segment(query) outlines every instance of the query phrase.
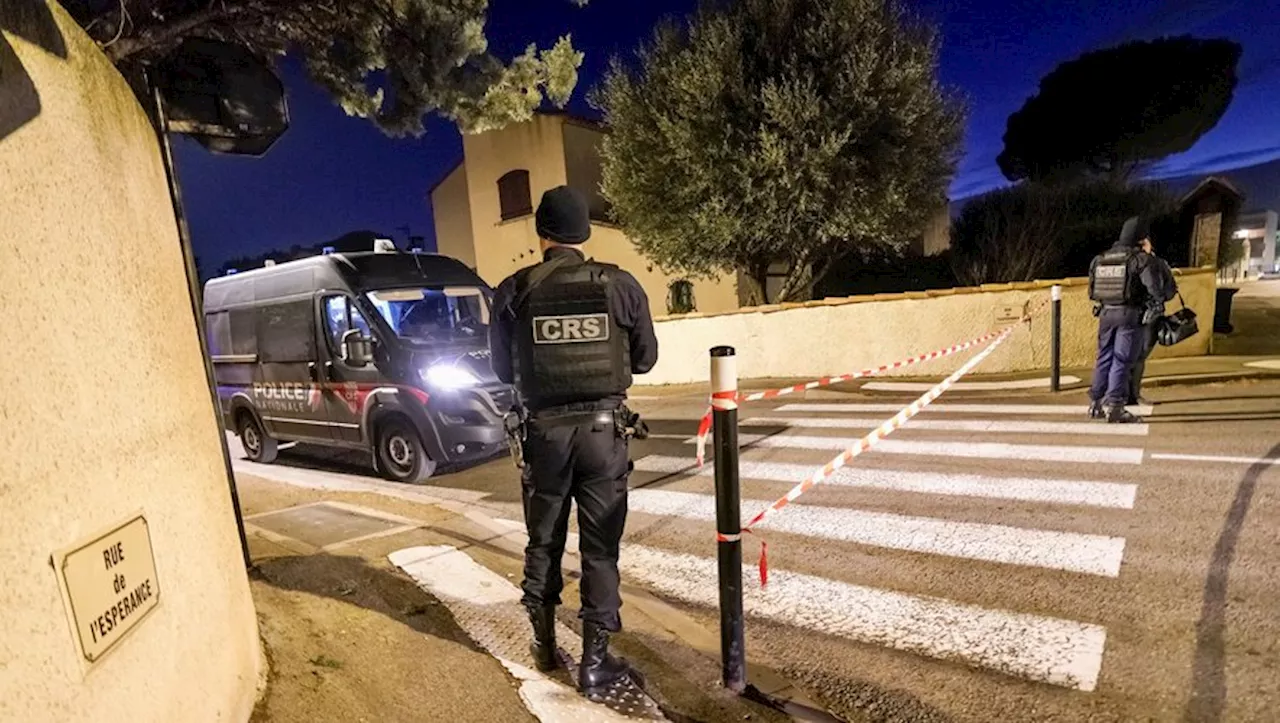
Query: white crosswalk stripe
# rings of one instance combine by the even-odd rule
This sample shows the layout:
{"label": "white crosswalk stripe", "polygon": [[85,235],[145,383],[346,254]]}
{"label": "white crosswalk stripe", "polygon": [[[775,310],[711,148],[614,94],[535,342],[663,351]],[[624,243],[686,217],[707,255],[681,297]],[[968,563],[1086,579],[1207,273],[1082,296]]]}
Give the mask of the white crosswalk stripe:
{"label": "white crosswalk stripe", "polygon": [[[1005,381],[983,382],[959,382],[951,386],[950,391],[993,391],[1027,389],[1036,389],[1047,390],[1051,382],[1050,378],[1040,378]],[[930,390],[935,384],[928,382],[870,381],[863,384],[860,389],[871,391],[923,392]],[[1060,378],[1060,383],[1068,385],[1082,381],[1073,375],[1065,375]]]}
{"label": "white crosswalk stripe", "polygon": [[[1088,411],[1088,405],[1008,404],[935,403],[924,409],[925,413],[1013,415],[1039,415],[1084,417]],[[796,403],[778,407],[777,412],[858,413],[876,412],[892,414],[900,410],[906,403]],[[1154,409],[1148,405],[1128,406],[1129,411],[1140,416],[1150,415]]]}
{"label": "white crosswalk stripe", "polygon": [[[1124,548],[1123,538],[941,520],[919,517],[797,504],[763,522],[761,529],[886,548],[1007,564],[1046,568],[1111,577],[1118,575]],[[628,503],[630,510],[654,515],[704,520],[715,520],[715,500],[712,495],[644,489],[631,491]],[[768,506],[773,500],[743,500],[743,519]]]}
{"label": "white crosswalk stripe", "polygon": [[[1147,424],[1113,425],[1085,420],[1085,405],[939,403],[904,425],[907,434],[881,440],[874,449],[762,523],[758,532],[793,536],[770,542],[791,547],[792,569],[771,569],[769,586],[746,583],[746,610],[750,616],[831,636],[911,652],[1039,682],[1092,692],[1098,684],[1107,633],[1105,627],[1089,621],[1089,608],[1074,607],[1069,619],[1051,616],[1053,592],[1034,614],[1001,608],[997,568],[962,567],[970,561],[1006,566],[1011,575],[1056,575],[1040,585],[1101,585],[1121,575],[1126,542],[1115,517],[1105,530],[1081,530],[1076,512],[1090,507],[1116,516],[1134,508],[1138,485],[1104,480],[1110,464],[1131,469],[1147,460],[1143,443],[1152,431]],[[716,559],[669,549],[696,522],[709,529],[717,514],[706,478],[715,476],[712,463],[698,470],[691,454],[673,454],[676,446],[687,451],[696,440],[685,434],[662,434],[666,452],[637,458],[634,471],[658,477],[630,491],[630,511],[683,525],[643,543],[623,545],[623,574],[659,593],[691,605],[716,606]],[[744,521],[900,409],[901,404],[863,402],[790,403],[740,418],[742,512]],[[860,545],[890,556],[910,552],[913,569],[942,571],[914,583],[910,593],[895,589],[896,579],[879,588],[860,585],[871,572],[845,562],[834,545]],[[889,492],[874,511],[848,506],[870,498],[853,490]],[[1064,444],[1029,444],[1010,435],[1055,435]],[[952,500],[943,518],[919,512],[946,498]],[[1095,465],[1077,480],[1061,465]],[[981,607],[963,599],[987,587]],[[1087,444],[1106,435],[1116,444]],[[1151,414],[1150,407],[1130,407],[1137,415]],[[946,584],[954,576],[966,593]],[[1019,502],[1012,515],[1002,504]],[[929,439],[908,432],[929,432]],[[982,521],[963,519],[979,513]]]}
{"label": "white crosswalk stripe", "polygon": [[[1112,425],[1086,422],[1048,422],[991,420],[921,419],[917,417],[907,422],[902,428],[909,430],[1012,433],[1027,434],[1149,436],[1149,424],[1116,424]],[[771,426],[823,429],[874,429],[883,422],[884,418],[796,417],[750,417],[740,421],[740,427]]]}
{"label": "white crosswalk stripe", "polygon": [[[1105,629],[1097,625],[966,605],[944,600],[852,585],[813,576],[778,571],[773,573],[768,588],[744,585],[744,608],[748,615],[852,640],[980,666],[1033,680],[1091,692],[1097,684],[1106,636]],[[624,575],[664,594],[688,603],[711,607],[717,604],[716,560],[666,552],[637,544],[624,547],[619,566]]]}
{"label": "white crosswalk stripe", "polygon": [[[823,484],[831,486],[863,487],[914,493],[1015,500],[1056,504],[1068,504],[1125,509],[1132,509],[1137,487],[1131,484],[1018,477],[996,477],[968,474],[937,474],[845,467]],[[745,479],[795,483],[813,473],[813,465],[807,465],[741,460],[739,467],[740,476]],[[689,458],[652,455],[635,462],[636,471],[666,474],[692,473],[707,477],[714,476],[714,466],[708,465],[698,470]]]}
{"label": "white crosswalk stripe", "polygon": [[[977,442],[955,442],[890,439],[881,440],[874,448],[874,453],[961,458],[974,458],[1110,464],[1141,464],[1145,450],[1139,448],[1062,445],[1037,445]],[[814,450],[840,451],[847,448],[852,440],[842,437],[827,437],[787,435],[739,434],[740,445],[764,448],[784,448]],[[688,437],[685,444],[696,444],[696,437]]]}

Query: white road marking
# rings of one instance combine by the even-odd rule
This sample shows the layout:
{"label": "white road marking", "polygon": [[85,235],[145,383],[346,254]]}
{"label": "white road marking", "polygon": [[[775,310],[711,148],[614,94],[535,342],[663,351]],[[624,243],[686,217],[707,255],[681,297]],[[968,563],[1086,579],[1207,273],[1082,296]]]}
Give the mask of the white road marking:
{"label": "white road marking", "polygon": [[[950,387],[954,391],[988,391],[1034,389],[1041,388],[1048,389],[1050,382],[1049,378],[1003,381],[967,382],[959,382]],[[861,385],[862,389],[877,391],[929,391],[937,382],[908,382],[872,381]],[[1063,375],[1059,381],[1063,384],[1074,384],[1082,381],[1077,377],[1070,375]]]}
{"label": "white road marking", "polygon": [[[997,404],[951,404],[943,403],[929,405],[922,411],[929,413],[1024,415],[1087,416],[1088,405]],[[907,405],[891,403],[797,403],[785,405],[776,410],[780,412],[834,413],[897,412]],[[1128,410],[1140,416],[1152,414],[1154,408],[1149,405],[1128,406]]]}
{"label": "white road marking", "polygon": [[[768,518],[760,527],[780,532],[884,548],[1007,564],[1052,569],[1116,578],[1120,570],[1125,542],[1124,538],[945,520],[833,507],[791,504],[785,512]],[[712,495],[658,490],[638,489],[628,494],[628,507],[633,512],[711,521],[715,519],[715,500]],[[742,518],[747,520],[774,500],[743,500]]]}
{"label": "white road marking", "polygon": [[1271,466],[1280,465],[1280,458],[1266,457],[1253,458],[1249,457],[1229,456],[1197,455],[1162,453],[1150,453],[1151,459],[1184,461],[1207,462],[1251,465],[1256,464],[1262,464]]}
{"label": "white road marking", "polygon": [[[1015,500],[1059,504],[1070,504],[1122,509],[1132,509],[1136,494],[1136,485],[1102,482],[1012,477],[995,477],[967,474],[936,474],[846,467],[837,471],[824,485],[875,488],[914,493]],[[815,466],[807,465],[739,460],[739,474],[743,480],[760,480],[784,482],[799,482],[813,473]],[[636,471],[669,474],[690,473],[706,477],[714,476],[714,466],[708,465],[699,470],[687,457],[647,456],[635,462]]]}
{"label": "white road marking", "polygon": [[[416,581],[420,587],[445,604],[468,636],[492,655],[520,682],[519,695],[533,716],[544,723],[576,723],[583,721],[618,723],[640,719],[665,720],[651,699],[634,695],[625,695],[621,704],[602,705],[589,701],[575,690],[537,671],[527,647],[529,637],[512,632],[528,630],[526,615],[520,603],[521,592],[514,584],[474,561],[471,557],[451,546],[409,547],[392,553],[387,558]],[[581,638],[564,624],[556,623],[560,650],[581,650]]]}
{"label": "white road marking", "polygon": [[[1095,690],[1106,642],[1106,629],[1098,625],[1008,611],[986,609],[939,598],[916,596],[837,582],[814,576],[773,570],[767,588],[752,583],[744,584],[744,608],[750,616],[863,643],[883,646],[935,658],[988,668],[1013,676],[1085,691]],[[666,552],[638,545],[623,545],[620,565],[623,574],[658,592],[690,604],[712,607],[718,605],[716,560]],[[747,579],[755,572],[744,568]]]}
{"label": "white road marking", "polygon": [[[503,518],[494,518],[492,521],[514,533],[526,534],[526,524],[522,521]],[[570,531],[566,533],[566,537],[565,552],[571,554],[577,552],[579,548],[580,540],[578,533]]]}
{"label": "white road marking", "polygon": [[233,456],[233,471],[304,488],[334,491],[369,492],[420,502],[423,495],[469,504],[478,503],[491,495],[487,492],[440,486],[408,486],[370,477],[294,467],[283,464],[260,464],[237,458]]}
{"label": "white road marking", "polygon": [[[1108,424],[1097,422],[1063,422],[984,420],[927,419],[917,417],[908,421],[902,428],[924,430],[977,432],[1041,434],[1149,436],[1149,425],[1144,423],[1132,424]],[[740,427],[755,426],[783,426],[800,428],[874,429],[886,420],[878,418],[818,417],[753,417],[739,421]]]}
{"label": "white road marking", "polygon": [[[943,457],[1024,460],[1082,463],[1141,464],[1144,456],[1143,448],[1079,446],[1062,446],[972,442],[956,442],[883,439],[871,451],[880,453]],[[740,446],[752,446],[758,448],[784,448],[837,451],[846,449],[852,440],[841,437],[820,437],[810,436],[742,434],[739,438]],[[696,444],[696,438],[687,437],[685,444]]]}

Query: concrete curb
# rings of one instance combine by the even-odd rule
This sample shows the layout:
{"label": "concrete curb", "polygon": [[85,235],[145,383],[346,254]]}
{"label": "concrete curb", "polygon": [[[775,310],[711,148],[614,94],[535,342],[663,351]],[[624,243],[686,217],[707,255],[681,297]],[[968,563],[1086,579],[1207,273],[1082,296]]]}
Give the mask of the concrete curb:
{"label": "concrete curb", "polygon": [[[678,640],[697,652],[719,661],[719,636],[688,615],[639,587],[629,584],[624,580],[620,591],[625,605],[635,608],[657,624],[674,640]],[[791,716],[794,720],[810,723],[836,722],[840,720],[826,711],[793,683],[769,666],[748,660],[748,678],[753,689],[764,696],[745,696],[759,703],[777,708]],[[442,506],[459,510],[471,508],[461,514],[471,522],[485,529],[491,536],[483,541],[523,557],[526,537],[524,532],[512,529],[474,506],[463,503],[445,502]],[[579,575],[578,553],[566,548],[562,569],[567,579],[576,579]]]}
{"label": "concrete curb", "polygon": [[1171,375],[1143,380],[1143,386],[1172,386],[1192,384],[1204,384],[1246,380],[1280,379],[1280,371],[1271,371],[1259,369],[1242,372],[1209,373],[1184,375]]}
{"label": "concrete curb", "polygon": [[[1254,380],[1280,379],[1280,371],[1242,366],[1238,370],[1150,376],[1143,380],[1144,386],[1155,387]],[[877,382],[927,383],[936,384],[943,377],[871,377],[857,386],[844,389],[822,388],[795,395],[797,399],[843,398],[855,394],[878,395],[912,395],[916,393],[906,390],[885,390],[865,389],[861,384]],[[663,391],[659,388],[638,391],[631,399],[636,402],[662,403],[705,399],[707,391],[682,384],[680,388]],[[965,389],[952,390],[949,395],[962,395],[969,397],[1046,394],[1050,391],[1046,388],[1022,388],[981,390]],[[1078,376],[1082,381],[1062,385],[1062,392],[1088,388],[1091,370],[1063,370],[1063,376]],[[740,389],[747,393],[771,388],[752,379],[741,379]],[[1020,377],[1006,379],[972,376],[969,381],[993,382],[1008,381],[1013,382],[1022,381]]]}
{"label": "concrete curb", "polygon": [[[1182,386],[1196,384],[1220,384],[1229,381],[1242,381],[1280,379],[1280,372],[1263,370],[1207,372],[1203,374],[1187,374],[1150,376],[1142,381],[1142,386]],[[848,397],[853,394],[880,395],[884,397],[898,397],[916,394],[907,390],[877,389],[864,389],[860,387],[846,392],[830,389],[821,389],[806,393],[804,397],[812,399],[834,399]],[[953,397],[975,398],[990,397],[1010,397],[1014,395],[1051,394],[1050,389],[957,389],[947,394]],[[1060,392],[1078,392],[1089,387],[1089,382],[1082,377],[1082,381],[1062,385]],[[926,379],[912,381],[930,381]]]}

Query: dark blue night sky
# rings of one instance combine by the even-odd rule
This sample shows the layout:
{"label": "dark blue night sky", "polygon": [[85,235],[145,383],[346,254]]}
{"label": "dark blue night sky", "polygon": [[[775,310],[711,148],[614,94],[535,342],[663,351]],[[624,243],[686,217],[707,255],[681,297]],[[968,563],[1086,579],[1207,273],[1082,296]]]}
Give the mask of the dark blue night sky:
{"label": "dark blue night sky", "polygon": [[[970,196],[1005,183],[995,164],[1007,116],[1033,92],[1039,79],[1063,60],[1122,41],[1171,34],[1229,37],[1244,44],[1240,86],[1226,117],[1189,152],[1165,160],[1153,175],[1170,176],[1232,168],[1280,158],[1280,0],[919,0],[913,7],[942,27],[942,80],[965,93],[971,108],[964,158],[950,191],[953,200]],[[349,231],[366,229],[391,234],[403,244],[405,226],[431,240],[434,236],[427,191],[461,157],[461,140],[450,124],[432,118],[422,139],[388,139],[369,122],[348,117],[307,80],[299,64],[287,60],[281,68],[289,93],[293,127],[263,159],[212,156],[191,141],[178,141],[178,163],[193,243],[206,274],[230,257],[328,240]],[[492,0],[489,33],[492,50],[508,58],[532,41],[545,48],[566,31],[586,56],[573,110],[586,111],[585,93],[599,78],[611,54],[627,54],[661,16],[688,12],[697,0],[593,0],[581,10],[568,0]]]}

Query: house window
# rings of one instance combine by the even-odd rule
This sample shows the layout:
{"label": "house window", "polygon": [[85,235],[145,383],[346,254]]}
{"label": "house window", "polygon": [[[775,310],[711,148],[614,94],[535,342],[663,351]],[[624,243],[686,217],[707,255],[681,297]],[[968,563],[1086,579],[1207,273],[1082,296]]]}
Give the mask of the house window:
{"label": "house window", "polygon": [[667,308],[668,314],[688,314],[696,311],[696,301],[694,295],[693,285],[689,280],[682,279],[671,282],[668,288]]}
{"label": "house window", "polygon": [[506,173],[498,181],[501,218],[503,221],[532,214],[533,208],[529,180],[529,172],[525,170],[516,170]]}

